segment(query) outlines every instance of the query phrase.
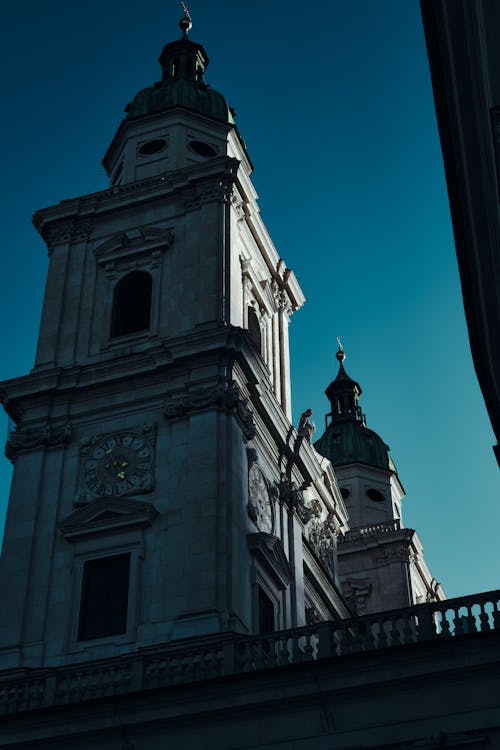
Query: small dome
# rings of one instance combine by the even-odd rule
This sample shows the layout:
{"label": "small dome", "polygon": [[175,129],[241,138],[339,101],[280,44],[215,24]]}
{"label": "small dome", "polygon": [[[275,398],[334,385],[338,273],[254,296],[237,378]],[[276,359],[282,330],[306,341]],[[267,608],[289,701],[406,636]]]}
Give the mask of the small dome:
{"label": "small dome", "polygon": [[396,472],[396,467],[389,453],[389,447],[379,435],[359,422],[346,420],[330,423],[321,438],[313,444],[316,451],[330,460],[334,467],[354,463],[362,463],[382,469]]}
{"label": "small dome", "polygon": [[127,108],[127,118],[131,119],[157,113],[177,107],[182,107],[196,112],[224,123],[234,124],[234,120],[228,105],[223,95],[207,86],[204,82],[182,78],[176,80],[164,81],[158,85],[146,88],[140,91],[134,98]]}
{"label": "small dome", "polygon": [[193,25],[189,13],[185,8],[185,15],[180,24],[183,34],[181,39],[165,45],[159,57],[159,62],[162,68],[162,80],[154,85],[140,91],[127,107],[127,118],[132,119],[178,107],[182,107],[225,123],[234,124],[233,114],[222,94],[210,88],[204,80],[204,74],[209,64],[209,59],[204,47],[188,38],[188,32]]}

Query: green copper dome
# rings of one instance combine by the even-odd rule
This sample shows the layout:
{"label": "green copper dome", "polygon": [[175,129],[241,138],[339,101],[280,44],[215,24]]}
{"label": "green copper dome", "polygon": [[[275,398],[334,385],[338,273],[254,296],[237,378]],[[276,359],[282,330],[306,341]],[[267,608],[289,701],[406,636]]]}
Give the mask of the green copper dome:
{"label": "green copper dome", "polygon": [[191,25],[191,20],[186,10],[186,15],[180,24],[183,31],[183,38],[165,46],[159,59],[163,72],[161,81],[140,91],[126,108],[128,120],[178,107],[182,107],[224,123],[234,124],[233,114],[222,94],[210,88],[202,78],[210,60],[202,45],[192,42],[187,35]]}
{"label": "green copper dome", "polygon": [[345,354],[341,346],[336,354],[340,365],[337,376],[328,387],[325,392],[331,403],[331,412],[327,416],[327,424],[325,432],[314,444],[315,449],[321,454],[330,460],[333,466],[341,466],[353,463],[361,463],[379,468],[396,472],[396,467],[389,453],[389,447],[376,432],[366,427],[365,417],[358,403],[359,397],[362,391],[358,383],[350,378],[346,372],[343,365]]}
{"label": "green copper dome", "polygon": [[317,452],[329,459],[334,466],[340,466],[353,463],[362,463],[379,468],[392,471],[397,471],[389,452],[389,447],[380,437],[377,433],[355,421],[336,422],[332,421],[327,427],[323,435],[314,445]]}

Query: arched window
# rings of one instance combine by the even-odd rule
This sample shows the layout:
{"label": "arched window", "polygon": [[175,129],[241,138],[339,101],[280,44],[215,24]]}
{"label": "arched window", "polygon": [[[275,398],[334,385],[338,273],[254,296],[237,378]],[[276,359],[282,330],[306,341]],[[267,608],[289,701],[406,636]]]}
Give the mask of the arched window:
{"label": "arched window", "polygon": [[151,309],[152,279],[149,273],[142,271],[133,271],[119,281],[115,288],[114,293],[111,328],[111,337],[117,337],[149,329],[150,325]]}
{"label": "arched window", "polygon": [[248,307],[248,329],[250,336],[252,342],[260,354],[262,352],[261,331],[259,322],[255,311],[252,307]]}

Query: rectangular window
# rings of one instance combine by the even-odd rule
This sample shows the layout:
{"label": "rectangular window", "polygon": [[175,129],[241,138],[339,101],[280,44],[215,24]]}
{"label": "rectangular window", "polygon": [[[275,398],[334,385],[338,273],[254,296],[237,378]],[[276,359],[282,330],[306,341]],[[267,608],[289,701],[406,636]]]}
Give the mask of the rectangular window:
{"label": "rectangular window", "polygon": [[275,608],[273,602],[261,586],[258,586],[258,603],[259,625],[259,634],[265,634],[275,632]]}
{"label": "rectangular window", "polygon": [[84,565],[78,635],[80,641],[107,637],[125,633],[127,629],[128,602],[131,553],[127,553],[85,561]]}

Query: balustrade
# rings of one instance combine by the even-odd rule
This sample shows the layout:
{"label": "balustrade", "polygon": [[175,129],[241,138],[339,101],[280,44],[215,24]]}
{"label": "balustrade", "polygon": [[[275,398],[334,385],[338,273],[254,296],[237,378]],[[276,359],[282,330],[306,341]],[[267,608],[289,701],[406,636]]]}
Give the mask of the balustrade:
{"label": "balustrade", "polygon": [[97,662],[45,669],[16,671],[0,673],[0,714],[10,713],[110,696],[134,691],[211,679],[226,675],[250,672],[395,647],[486,633],[500,628],[500,590],[435,602],[333,622],[322,622],[298,628],[257,636],[226,635],[204,639],[189,646],[172,643],[124,657]]}

